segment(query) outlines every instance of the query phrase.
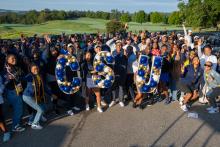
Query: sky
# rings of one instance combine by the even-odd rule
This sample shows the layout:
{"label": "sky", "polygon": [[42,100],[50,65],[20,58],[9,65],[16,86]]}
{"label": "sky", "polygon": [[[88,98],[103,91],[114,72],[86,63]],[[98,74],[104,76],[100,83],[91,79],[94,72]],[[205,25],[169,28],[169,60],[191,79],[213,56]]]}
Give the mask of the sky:
{"label": "sky", "polygon": [[139,10],[143,10],[146,12],[158,11],[161,12],[171,12],[177,10],[178,8],[177,9],[178,0],[0,0],[0,9],[15,10],[29,10],[33,9],[37,10],[41,10],[46,8],[60,10],[88,10],[99,11],[97,10],[105,11],[109,11],[112,9],[125,10],[123,11],[134,12]]}

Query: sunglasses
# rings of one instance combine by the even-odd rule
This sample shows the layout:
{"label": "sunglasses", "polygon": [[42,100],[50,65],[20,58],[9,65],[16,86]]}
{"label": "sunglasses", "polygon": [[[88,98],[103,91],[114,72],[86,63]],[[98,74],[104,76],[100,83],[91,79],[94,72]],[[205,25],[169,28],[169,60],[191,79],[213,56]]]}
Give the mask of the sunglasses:
{"label": "sunglasses", "polygon": [[206,64],[203,66],[212,67],[212,65],[211,65]]}

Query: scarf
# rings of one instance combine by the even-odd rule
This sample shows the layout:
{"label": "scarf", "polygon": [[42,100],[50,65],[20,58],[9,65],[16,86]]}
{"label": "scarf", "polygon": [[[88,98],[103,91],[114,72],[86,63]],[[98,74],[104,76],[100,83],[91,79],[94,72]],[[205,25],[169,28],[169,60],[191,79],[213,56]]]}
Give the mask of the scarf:
{"label": "scarf", "polygon": [[33,79],[34,90],[36,103],[42,103],[44,101],[45,103],[44,91],[44,87],[42,79],[40,76],[41,75],[35,75],[34,74]]}

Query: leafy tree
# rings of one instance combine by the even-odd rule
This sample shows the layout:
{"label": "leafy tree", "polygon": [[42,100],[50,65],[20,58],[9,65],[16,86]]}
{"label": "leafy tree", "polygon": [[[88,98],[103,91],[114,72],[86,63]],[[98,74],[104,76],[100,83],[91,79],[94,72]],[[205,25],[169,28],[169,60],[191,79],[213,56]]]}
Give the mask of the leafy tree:
{"label": "leafy tree", "polygon": [[115,19],[116,20],[120,20],[121,12],[120,13],[117,9],[113,9],[112,11],[111,9],[110,18],[111,20]]}
{"label": "leafy tree", "polygon": [[112,20],[106,23],[106,29],[108,33],[125,32],[123,31],[125,31],[124,24],[121,22],[116,20]]}
{"label": "leafy tree", "polygon": [[178,25],[182,23],[181,19],[180,15],[181,16],[180,12],[179,11],[175,11],[172,13],[171,14],[168,19],[168,23],[171,24]]}
{"label": "leafy tree", "polygon": [[125,13],[121,15],[120,20],[120,21],[125,22],[130,22],[131,20],[131,18],[129,14],[127,13]]}
{"label": "leafy tree", "polygon": [[184,1],[180,1],[180,2],[178,5],[178,6],[180,10],[180,14],[181,18],[183,15],[183,18],[187,25],[189,25],[195,27],[211,27],[209,26],[217,27],[217,23],[219,19],[220,21],[220,5],[219,0],[191,0],[186,3]]}
{"label": "leafy tree", "polygon": [[142,23],[146,22],[145,16],[145,12],[142,10],[141,10],[137,12],[135,16],[135,21],[142,24]]}
{"label": "leafy tree", "polygon": [[101,18],[107,20],[110,18],[110,13],[106,12],[102,12]]}
{"label": "leafy tree", "polygon": [[164,19],[162,14],[158,12],[152,12],[150,15],[150,21],[153,23],[158,23],[163,22],[163,18]]}

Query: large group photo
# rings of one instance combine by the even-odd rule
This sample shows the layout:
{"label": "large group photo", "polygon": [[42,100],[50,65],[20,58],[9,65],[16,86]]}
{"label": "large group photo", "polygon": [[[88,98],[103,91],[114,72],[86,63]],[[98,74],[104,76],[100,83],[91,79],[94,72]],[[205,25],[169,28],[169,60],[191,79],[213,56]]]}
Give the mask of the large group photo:
{"label": "large group photo", "polygon": [[126,2],[111,0],[105,3],[98,0],[83,2],[65,1],[27,1],[11,0],[0,2],[0,128],[0,146],[4,147],[9,146],[23,147],[42,146],[68,147],[73,146],[79,147],[84,146],[127,146],[131,147],[150,146],[207,146],[218,147],[220,143],[220,117],[219,113],[220,99],[220,2],[216,0],[173,0],[165,2],[161,0],[155,1],[136,1],[130,0]]}

